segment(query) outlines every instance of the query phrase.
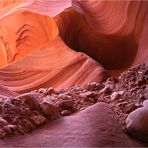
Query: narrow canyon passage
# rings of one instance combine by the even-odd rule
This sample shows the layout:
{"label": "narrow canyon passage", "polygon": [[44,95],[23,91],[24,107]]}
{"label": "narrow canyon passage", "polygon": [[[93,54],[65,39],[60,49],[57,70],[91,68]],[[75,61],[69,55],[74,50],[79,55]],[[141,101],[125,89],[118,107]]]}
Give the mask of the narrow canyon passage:
{"label": "narrow canyon passage", "polygon": [[86,20],[84,16],[72,9],[67,9],[67,10],[56,17],[56,19],[59,29],[59,33],[62,38],[68,46],[72,49],[76,50],[76,51],[85,53],[95,60],[101,64],[102,64],[105,69],[113,69],[111,70],[118,69],[128,67],[131,65],[136,54],[137,53],[138,45],[132,32],[128,35],[110,35],[97,32],[91,27],[89,25]]}
{"label": "narrow canyon passage", "polygon": [[[148,109],[147,111],[148,103],[148,1],[130,1],[89,0],[0,0],[0,146],[53,146],[113,146],[126,146],[130,147],[143,146],[147,146],[148,138]],[[41,125],[44,125],[32,133],[29,133]],[[23,139],[20,134],[25,134],[23,141],[17,139]]]}
{"label": "narrow canyon passage", "polygon": [[[1,84],[13,91],[26,91],[36,89],[34,88],[53,86],[58,88],[71,86],[73,84],[87,84],[94,81],[103,81],[108,75],[117,76],[126,69],[137,64],[147,61],[147,45],[143,48],[145,44],[145,40],[141,40],[145,34],[143,31],[148,32],[146,18],[148,14],[146,10],[147,8],[147,3],[141,2],[133,2],[119,3],[113,2],[91,3],[91,1],[83,2],[74,1],[71,8],[66,8],[70,6],[67,3],[61,2],[57,8],[46,11],[44,4],[42,5],[38,2],[29,3],[22,1],[9,5],[11,6],[2,5],[1,12],[1,59],[0,63],[1,67],[5,67],[0,70],[1,75],[0,78]],[[73,56],[71,55],[79,55],[75,62],[80,64],[73,64],[67,59]],[[34,63],[41,59],[42,63],[45,63],[46,68],[41,67],[41,62],[34,66],[28,64],[28,58],[30,63]],[[43,50],[48,47],[48,54],[44,55]],[[58,74],[64,76],[66,71],[66,77],[57,78]],[[52,4],[56,8],[56,3],[50,3],[50,1],[46,4]],[[53,15],[57,10],[61,12],[57,15]],[[85,58],[84,62],[79,62],[79,59]],[[61,41],[59,41],[56,36],[61,36]],[[120,6],[123,5],[123,11],[120,11]],[[63,59],[63,55],[66,57],[61,62],[60,58]],[[104,9],[104,15],[100,12]],[[89,73],[84,73],[84,71],[88,71],[89,68]],[[65,68],[69,65],[71,69]],[[33,73],[38,73],[38,75],[33,75]],[[15,79],[13,78],[9,80],[12,75]],[[35,8],[34,5],[40,6]],[[58,67],[54,66],[59,63]],[[8,8],[8,16],[6,12]],[[42,76],[46,73],[46,77]],[[28,65],[26,69],[25,67],[26,64]],[[21,65],[18,63],[25,63]],[[48,66],[48,73],[46,69]],[[34,77],[32,80],[30,76]],[[65,7],[66,9],[62,11]]]}

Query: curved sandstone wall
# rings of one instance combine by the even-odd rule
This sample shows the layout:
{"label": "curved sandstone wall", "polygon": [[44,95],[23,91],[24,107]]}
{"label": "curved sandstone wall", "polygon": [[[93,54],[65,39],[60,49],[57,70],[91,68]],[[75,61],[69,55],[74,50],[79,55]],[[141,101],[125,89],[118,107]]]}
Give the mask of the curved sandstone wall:
{"label": "curved sandstone wall", "polygon": [[147,42],[148,28],[148,2],[140,1],[127,1],[123,2],[115,1],[94,1],[90,0],[84,1],[67,0],[61,1],[44,1],[44,2],[37,0],[18,0],[14,1],[9,0],[0,2],[0,68],[0,84],[12,91],[19,92],[23,92],[41,87],[46,87],[53,86],[57,88],[61,88],[70,86],[74,84],[87,84],[94,81],[101,82],[107,77],[107,73],[111,75],[116,75],[128,68],[137,64],[148,61],[148,46]]}

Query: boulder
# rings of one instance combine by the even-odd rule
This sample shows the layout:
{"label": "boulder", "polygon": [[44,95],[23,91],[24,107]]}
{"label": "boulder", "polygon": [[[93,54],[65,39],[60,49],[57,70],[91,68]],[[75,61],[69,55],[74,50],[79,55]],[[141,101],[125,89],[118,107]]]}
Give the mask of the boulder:
{"label": "boulder", "polygon": [[148,108],[144,107],[140,107],[142,108],[139,108],[129,114],[126,120],[126,128],[128,133],[137,138],[143,141],[148,142]]}
{"label": "boulder", "polygon": [[65,109],[72,110],[74,106],[74,102],[70,100],[64,100],[60,102],[59,107],[62,107],[60,108]]}
{"label": "boulder", "polygon": [[46,116],[50,119],[55,119],[59,117],[60,116],[60,112],[58,107],[52,104],[51,102],[47,101],[43,101],[40,105],[41,112],[45,114],[45,116]]}
{"label": "boulder", "polygon": [[26,94],[22,94],[16,97],[16,99],[20,99],[24,101],[30,108],[32,110],[38,110],[39,112],[40,109],[38,100],[38,96],[34,94],[30,93],[24,93]]}

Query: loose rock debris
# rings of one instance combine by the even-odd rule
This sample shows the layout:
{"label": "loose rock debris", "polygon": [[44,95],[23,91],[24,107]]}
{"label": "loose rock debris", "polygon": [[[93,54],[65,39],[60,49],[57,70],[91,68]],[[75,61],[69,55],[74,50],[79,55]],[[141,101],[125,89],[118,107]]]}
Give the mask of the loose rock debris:
{"label": "loose rock debris", "polygon": [[54,88],[41,88],[28,93],[22,94],[16,97],[12,97],[0,96],[0,138],[4,138],[4,137],[20,133],[23,134],[30,132],[38,126],[43,124],[51,120],[59,118],[62,116],[66,116],[79,111],[83,110],[89,106],[94,104],[98,102],[103,102],[107,103],[117,116],[119,120],[122,124],[123,128],[127,128],[127,130],[131,131],[129,124],[129,118],[133,115],[128,115],[138,108],[145,106],[145,109],[148,105],[148,64],[144,64],[138,65],[134,67],[129,69],[121,74],[118,78],[109,77],[106,82],[100,83],[94,82],[84,86],[79,85],[75,85],[70,87],[66,89],[55,90]]}

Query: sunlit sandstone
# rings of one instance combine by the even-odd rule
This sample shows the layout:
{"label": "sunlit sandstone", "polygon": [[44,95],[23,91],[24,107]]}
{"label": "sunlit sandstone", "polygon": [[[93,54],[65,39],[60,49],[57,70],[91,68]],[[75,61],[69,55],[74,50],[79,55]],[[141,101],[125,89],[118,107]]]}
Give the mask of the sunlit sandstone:
{"label": "sunlit sandstone", "polygon": [[138,2],[130,1],[122,2],[116,1],[112,2],[108,1],[71,1],[67,0],[59,2],[60,1],[48,1],[42,2],[37,0],[19,1],[0,1],[0,48],[0,67],[2,67],[0,71],[0,84],[12,91],[18,92],[22,92],[35,89],[41,87],[46,87],[53,86],[57,88],[67,87],[76,84],[86,84],[95,81],[102,81],[107,77],[106,72],[112,75],[117,75],[124,70],[132,66],[143,62],[147,62],[148,52],[147,36],[148,32],[147,18],[148,14],[148,3],[137,1]]}

